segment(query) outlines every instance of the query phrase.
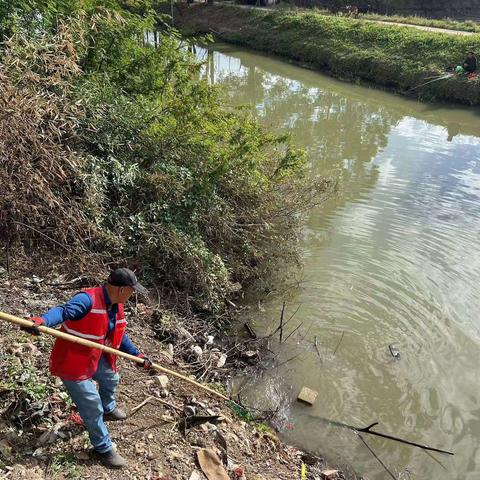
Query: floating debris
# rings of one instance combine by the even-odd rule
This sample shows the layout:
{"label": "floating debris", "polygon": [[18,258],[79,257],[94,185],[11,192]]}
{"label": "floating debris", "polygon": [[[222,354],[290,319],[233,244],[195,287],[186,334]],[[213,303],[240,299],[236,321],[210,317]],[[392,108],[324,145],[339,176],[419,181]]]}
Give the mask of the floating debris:
{"label": "floating debris", "polygon": [[389,350],[393,358],[398,360],[399,358],[400,360],[400,353],[396,346],[392,344],[390,345],[389,346]]}

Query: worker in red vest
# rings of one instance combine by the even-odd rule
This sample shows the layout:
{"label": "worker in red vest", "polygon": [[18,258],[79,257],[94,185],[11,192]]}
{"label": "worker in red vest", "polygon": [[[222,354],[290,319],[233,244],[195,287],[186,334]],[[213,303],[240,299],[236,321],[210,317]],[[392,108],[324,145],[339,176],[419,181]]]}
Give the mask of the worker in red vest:
{"label": "worker in red vest", "polygon": [[[115,393],[119,378],[116,365],[116,356],[104,353],[102,351],[57,338],[52,351],[50,361],[50,370],[53,375],[60,377],[75,404],[88,431],[93,448],[93,455],[108,467],[121,469],[127,461],[114,449],[105,421],[110,420],[116,421],[127,419],[126,413],[116,405]],[[53,308],[40,317],[34,317],[32,326],[26,329],[30,334],[39,335],[38,325],[50,327],[61,325],[60,330],[66,333],[97,342],[144,359],[143,368],[147,369],[151,368],[151,362],[135,346],[125,332],[127,324],[124,313],[123,305],[135,292],[146,293],[146,289],[140,285],[134,273],[126,268],[118,268],[111,273],[106,284],[80,292],[63,305]],[[98,390],[93,381],[97,382]]]}

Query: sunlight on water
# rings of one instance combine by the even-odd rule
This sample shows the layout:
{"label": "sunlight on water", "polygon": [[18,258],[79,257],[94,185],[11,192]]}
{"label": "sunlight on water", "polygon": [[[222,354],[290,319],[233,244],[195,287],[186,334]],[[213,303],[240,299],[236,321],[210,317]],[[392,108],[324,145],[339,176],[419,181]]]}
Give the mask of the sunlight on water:
{"label": "sunlight on water", "polygon": [[[304,225],[303,264],[299,286],[250,310],[250,320],[259,332],[271,332],[277,326],[282,303],[285,298],[289,315],[301,306],[288,328],[303,324],[280,350],[278,361],[298,357],[252,381],[244,400],[263,408],[279,408],[277,423],[285,438],[309,450],[325,454],[331,460],[350,465],[358,473],[376,480],[387,478],[386,474],[353,432],[331,426],[314,417],[324,417],[363,427],[377,420],[381,431],[455,452],[455,457],[436,455],[442,466],[420,450],[374,437],[365,438],[393,472],[405,479],[480,480],[480,343],[480,110],[420,104],[380,91],[342,83],[274,58],[219,44],[214,50],[197,49],[197,55],[205,60],[203,74],[212,83],[223,85],[234,103],[252,105],[261,122],[280,132],[290,131],[296,144],[308,148],[311,172],[340,177],[340,192],[320,208],[313,209]],[[320,392],[315,406],[308,408],[294,400],[303,384]],[[394,343],[402,355],[398,362],[390,355],[388,345]],[[320,357],[312,344],[317,336]]]}

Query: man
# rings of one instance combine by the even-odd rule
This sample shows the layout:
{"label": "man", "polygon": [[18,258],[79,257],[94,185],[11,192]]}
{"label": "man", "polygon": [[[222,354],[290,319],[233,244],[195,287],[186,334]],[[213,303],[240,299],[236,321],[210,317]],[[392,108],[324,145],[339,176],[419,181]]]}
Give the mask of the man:
{"label": "man", "polygon": [[[114,449],[104,420],[123,420],[127,418],[127,414],[116,405],[115,392],[119,379],[116,366],[116,356],[88,347],[57,338],[50,357],[50,372],[61,379],[76,406],[89,434],[90,440],[94,448],[94,456],[107,466],[113,468],[122,468],[127,461]],[[147,369],[151,368],[151,362],[135,346],[125,332],[126,324],[123,305],[134,292],[146,293],[145,288],[139,284],[134,273],[126,268],[118,268],[111,273],[106,284],[80,292],[63,305],[55,307],[42,316],[32,318],[33,325],[25,330],[34,335],[39,335],[38,326],[43,325],[49,327],[61,326],[60,330],[70,334],[116,348],[122,351],[144,359],[143,368]],[[93,380],[98,383],[98,392]]]}
{"label": "man", "polygon": [[473,51],[468,52],[468,53],[463,65],[464,70],[467,74],[474,73],[477,69],[477,60],[475,55]]}

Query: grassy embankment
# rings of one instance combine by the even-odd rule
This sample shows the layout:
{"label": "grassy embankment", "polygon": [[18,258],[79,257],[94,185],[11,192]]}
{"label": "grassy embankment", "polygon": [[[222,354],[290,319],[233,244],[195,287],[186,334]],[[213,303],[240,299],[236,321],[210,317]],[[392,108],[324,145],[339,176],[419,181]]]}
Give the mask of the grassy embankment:
{"label": "grassy embankment", "polygon": [[[360,14],[358,19],[360,20],[364,19],[374,21],[405,24],[409,25],[422,26],[456,31],[476,33],[480,33],[480,24],[472,20],[466,20],[462,21],[449,18],[435,19],[412,15],[407,16],[397,15],[385,15],[374,13],[367,13],[365,14]],[[319,14],[331,16],[341,16],[337,14],[325,9],[307,9]],[[284,4],[280,4],[277,8],[284,9],[297,9],[301,10],[303,9],[293,6],[287,6]]]}
{"label": "grassy embankment", "polygon": [[360,19],[366,19],[376,21],[399,23],[422,26],[467,32],[480,33],[480,24],[476,22],[469,20],[462,21],[448,18],[440,19],[433,19],[416,16],[386,15],[374,14],[369,14],[361,15]]}
{"label": "grassy embankment", "polygon": [[480,51],[480,36],[463,37],[371,23],[353,19],[329,16],[307,11],[272,11],[240,8],[233,6],[196,6],[190,7],[178,5],[177,25],[189,33],[212,32],[219,39],[287,57],[325,71],[336,77],[351,80],[363,80],[426,100],[443,100],[474,105],[480,104],[480,81],[463,78],[453,78],[432,83],[421,88],[415,88],[429,77],[442,74],[447,67],[461,64],[467,51],[472,49]]}

